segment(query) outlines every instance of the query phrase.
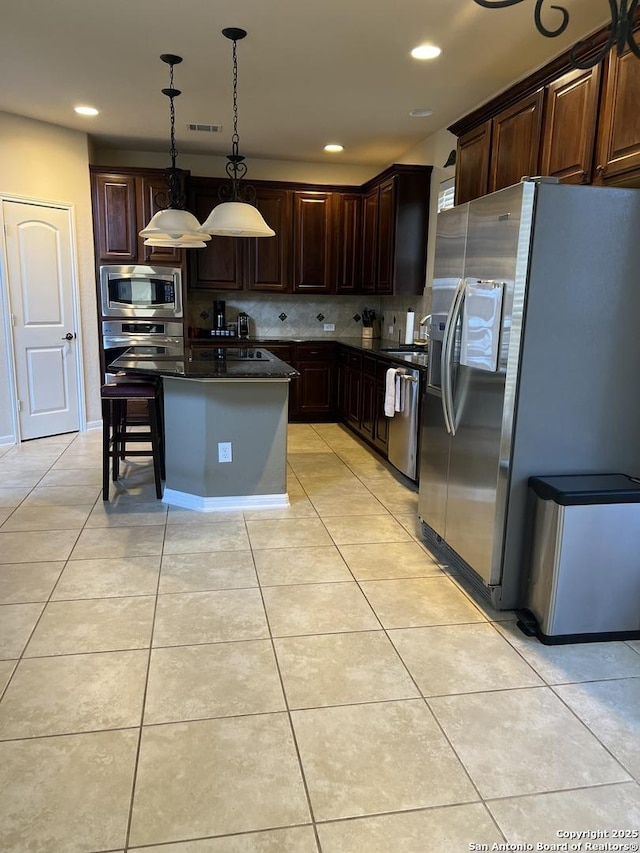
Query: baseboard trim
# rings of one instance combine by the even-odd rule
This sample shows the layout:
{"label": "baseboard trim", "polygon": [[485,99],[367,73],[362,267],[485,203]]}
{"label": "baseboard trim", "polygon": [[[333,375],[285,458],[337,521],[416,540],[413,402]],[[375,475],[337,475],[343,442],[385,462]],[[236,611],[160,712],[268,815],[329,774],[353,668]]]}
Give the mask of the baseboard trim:
{"label": "baseboard trim", "polygon": [[236,496],[212,497],[200,496],[165,488],[163,496],[163,502],[171,505],[202,512],[222,512],[267,509],[287,509],[290,505],[287,493],[279,494]]}

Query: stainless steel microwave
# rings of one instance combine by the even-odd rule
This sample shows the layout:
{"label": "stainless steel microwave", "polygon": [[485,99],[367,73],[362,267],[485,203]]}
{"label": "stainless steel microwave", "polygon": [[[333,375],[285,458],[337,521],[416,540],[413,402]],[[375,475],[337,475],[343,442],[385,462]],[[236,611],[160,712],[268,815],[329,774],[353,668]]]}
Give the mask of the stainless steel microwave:
{"label": "stainless steel microwave", "polygon": [[178,268],[142,266],[143,265],[120,266],[111,265],[99,267],[101,311],[102,317],[141,318],[157,317],[170,318],[181,318],[183,314],[182,291],[182,271]]}

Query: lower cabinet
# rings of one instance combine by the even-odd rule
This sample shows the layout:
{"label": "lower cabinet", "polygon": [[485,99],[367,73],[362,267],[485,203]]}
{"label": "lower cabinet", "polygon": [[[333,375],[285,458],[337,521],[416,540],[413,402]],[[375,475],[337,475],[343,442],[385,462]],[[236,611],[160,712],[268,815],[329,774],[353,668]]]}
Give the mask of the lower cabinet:
{"label": "lower cabinet", "polygon": [[336,394],[336,344],[332,342],[277,344],[265,343],[260,344],[275,356],[296,368],[300,375],[291,381],[289,392],[289,421],[307,422],[315,420],[329,420],[335,418],[337,405]]}
{"label": "lower cabinet", "polygon": [[295,365],[299,373],[295,416],[300,420],[327,419],[335,416],[336,408],[335,381],[336,370],[335,366],[336,344],[295,344]]}
{"label": "lower cabinet", "polygon": [[374,355],[356,352],[345,346],[339,346],[337,356],[337,417],[374,448],[378,450],[386,457],[388,445],[388,420],[384,413],[385,388],[387,369],[393,365],[384,359]]}

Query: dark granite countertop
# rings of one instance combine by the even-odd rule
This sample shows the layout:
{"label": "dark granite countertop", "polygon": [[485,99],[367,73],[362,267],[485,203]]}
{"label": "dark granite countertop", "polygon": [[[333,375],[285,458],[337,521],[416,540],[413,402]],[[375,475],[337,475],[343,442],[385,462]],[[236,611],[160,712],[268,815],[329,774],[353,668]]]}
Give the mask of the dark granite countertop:
{"label": "dark granite countertop", "polygon": [[[314,336],[288,336],[276,337],[272,336],[244,339],[245,345],[269,349],[269,344],[282,345],[301,343],[335,343],[342,344],[365,353],[370,353],[387,358],[391,361],[408,365],[417,368],[427,368],[427,347],[416,344],[412,352],[411,346],[400,344],[390,339],[370,339],[364,340],[361,336],[347,337],[340,337],[328,335]],[[189,345],[193,347],[194,351],[204,347],[211,347],[213,339],[203,338],[194,338],[189,340]],[[228,346],[239,346],[239,338],[226,338],[217,339]]]}
{"label": "dark granite countertop", "polygon": [[136,375],[149,375],[195,379],[289,379],[300,375],[293,367],[276,357],[265,348],[257,348],[251,345],[243,347],[215,347],[209,341],[209,346],[186,347],[184,358],[147,358],[136,355],[136,348],[132,347],[111,364],[110,369]]}

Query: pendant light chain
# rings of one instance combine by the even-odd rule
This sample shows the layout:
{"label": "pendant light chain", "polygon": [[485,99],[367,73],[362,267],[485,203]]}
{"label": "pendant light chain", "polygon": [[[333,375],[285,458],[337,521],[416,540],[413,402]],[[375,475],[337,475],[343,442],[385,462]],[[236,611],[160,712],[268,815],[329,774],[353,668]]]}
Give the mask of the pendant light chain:
{"label": "pendant light chain", "polygon": [[237,99],[238,72],[237,55],[237,43],[234,39],[232,48],[233,66],[233,122],[232,145],[232,154],[235,158],[239,156],[238,112]]}
{"label": "pendant light chain", "polygon": [[160,58],[169,65],[170,71],[169,88],[162,89],[162,93],[169,98],[170,106],[170,150],[171,166],[166,171],[166,175],[168,187],[168,208],[183,209],[185,198],[181,187],[180,172],[176,167],[177,150],[175,138],[175,108],[174,99],[181,94],[181,91],[174,88],[174,65],[182,61],[181,57],[164,53]]}

